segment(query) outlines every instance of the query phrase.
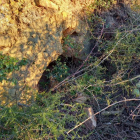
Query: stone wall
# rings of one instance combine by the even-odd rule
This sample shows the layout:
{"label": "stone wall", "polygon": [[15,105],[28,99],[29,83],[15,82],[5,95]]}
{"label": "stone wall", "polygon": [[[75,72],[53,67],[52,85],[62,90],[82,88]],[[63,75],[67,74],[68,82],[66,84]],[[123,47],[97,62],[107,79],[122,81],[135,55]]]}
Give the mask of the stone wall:
{"label": "stone wall", "polygon": [[[82,9],[95,1],[93,0],[1,0],[0,3],[0,50],[2,53],[21,60],[24,58],[28,59],[28,63],[26,66],[22,66],[19,71],[15,71],[7,75],[8,78],[14,78],[19,82],[14,86],[12,83],[4,81],[0,84],[0,104],[4,105],[11,105],[16,102],[22,102],[27,103],[33,99],[33,94],[36,90],[36,86],[44,70],[48,65],[51,62],[57,59],[57,57],[63,53],[62,44],[62,38],[67,35],[76,32],[81,35],[81,39],[86,34],[87,30],[85,22],[82,19]],[[71,30],[68,33],[67,30],[69,29]]]}

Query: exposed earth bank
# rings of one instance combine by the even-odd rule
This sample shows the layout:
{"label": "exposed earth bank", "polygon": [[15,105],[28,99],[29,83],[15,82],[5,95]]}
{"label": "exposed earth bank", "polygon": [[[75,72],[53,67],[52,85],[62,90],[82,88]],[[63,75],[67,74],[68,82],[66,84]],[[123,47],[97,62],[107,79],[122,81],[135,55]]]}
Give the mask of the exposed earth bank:
{"label": "exposed earth bank", "polygon": [[[0,105],[11,105],[16,102],[22,102],[26,104],[33,99],[33,95],[37,90],[37,85],[44,71],[49,64],[51,62],[55,60],[62,54],[66,57],[74,56],[81,60],[84,60],[90,52],[94,46],[96,41],[90,39],[91,33],[88,29],[89,27],[87,22],[87,18],[85,18],[85,12],[87,8],[91,3],[94,5],[94,0],[83,0],[85,1],[77,0],[47,0],[8,0],[6,1],[2,0],[0,3],[0,50],[4,56],[5,55],[16,58],[20,61],[26,59],[28,63],[17,71],[10,72],[7,76],[7,79],[13,79],[16,81],[16,85],[12,82],[4,80],[0,84],[0,99],[1,97]],[[124,23],[130,15],[129,12],[130,9],[123,4],[119,4],[112,10],[106,12],[100,13],[101,18],[103,18],[105,22],[105,27],[103,35],[105,39],[109,39],[113,37],[113,33],[110,33],[120,26]],[[71,40],[74,45],[74,48],[72,48],[68,45],[64,45],[63,39],[69,36],[70,34]],[[99,26],[94,32],[95,36],[98,38],[100,34],[101,27]],[[100,21],[96,21],[95,24],[99,24]],[[91,13],[95,12],[97,11],[92,10]],[[115,1],[114,5],[117,3]]]}

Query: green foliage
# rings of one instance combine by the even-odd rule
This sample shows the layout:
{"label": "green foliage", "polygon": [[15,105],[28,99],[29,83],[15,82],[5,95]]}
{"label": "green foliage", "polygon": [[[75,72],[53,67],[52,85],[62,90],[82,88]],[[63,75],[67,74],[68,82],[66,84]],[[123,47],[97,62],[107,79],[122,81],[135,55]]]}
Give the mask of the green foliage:
{"label": "green foliage", "polygon": [[137,89],[135,88],[133,92],[133,95],[137,96],[135,97],[140,97],[140,93],[139,89]]}
{"label": "green foliage", "polygon": [[91,9],[95,9],[94,10],[96,9],[99,10],[103,9],[101,10],[107,10],[112,7],[112,5],[116,3],[117,0],[95,0],[93,4],[92,4],[88,7],[89,9],[87,10]]}
{"label": "green foliage", "polygon": [[[78,57],[79,52],[81,52],[83,48],[81,44],[76,42],[71,36],[68,36],[64,38],[63,49],[66,53],[70,53],[70,56]],[[66,49],[65,46],[69,47]]]}
{"label": "green foliage", "polygon": [[20,61],[19,61],[15,58],[13,58],[7,55],[4,55],[0,53],[0,82],[2,82],[2,80],[9,80],[11,79],[7,79],[6,75],[11,72],[15,70],[19,70],[20,67],[27,64],[29,62],[25,59],[24,59]]}
{"label": "green foliage", "polygon": [[95,2],[96,8],[102,8],[106,10],[110,8],[112,5],[113,4],[117,1],[115,0],[96,0]]}
{"label": "green foliage", "polygon": [[133,91],[132,94],[136,96],[138,99],[140,96],[140,89],[139,91],[140,87],[140,80],[136,85],[136,86]]}
{"label": "green foliage", "polygon": [[90,96],[97,95],[101,95],[102,92],[102,88],[100,87],[103,83],[104,80],[97,79],[97,78],[98,77],[94,76],[95,72],[96,74],[98,73],[99,75],[97,76],[101,77],[101,75],[99,73],[99,71],[103,70],[99,68],[101,67],[98,68],[98,69],[94,71],[94,73],[93,75],[93,72],[87,73],[84,74],[75,81],[75,84],[70,87],[69,90],[70,95],[75,96],[77,92],[78,93],[84,93],[86,95]]}
{"label": "green foliage", "polygon": [[69,45],[69,47],[74,48],[75,44],[73,43],[71,38],[69,37],[71,36],[68,36],[64,38],[64,45]]}
{"label": "green foliage", "polygon": [[137,88],[140,88],[140,80],[136,85]]}
{"label": "green foliage", "polygon": [[67,65],[66,66],[66,62],[62,63],[61,60],[62,59],[58,59],[56,62],[56,64],[57,65],[53,66],[52,70],[49,69],[45,70],[49,72],[47,76],[46,74],[47,78],[50,78],[59,82],[61,81],[69,75],[68,71],[69,69]]}
{"label": "green foliage", "polygon": [[[13,106],[10,108],[5,107],[1,107],[0,120],[0,139],[55,139],[59,139],[62,135],[62,139],[68,139],[67,135],[64,134],[80,123],[85,120],[85,113],[82,108],[89,106],[93,108],[98,108],[95,112],[101,111],[100,106],[105,108],[105,105],[109,105],[113,102],[121,99],[133,96],[138,98],[140,95],[140,81],[134,84],[128,80],[130,78],[138,74],[135,70],[135,66],[140,63],[140,33],[136,32],[130,32],[127,25],[126,29],[122,28],[122,30],[116,29],[117,30],[115,38],[109,40],[101,39],[98,44],[99,50],[103,49],[102,50],[103,57],[90,59],[84,64],[84,70],[77,76],[79,77],[74,77],[68,85],[65,85],[65,90],[55,94],[53,93],[47,93],[43,92],[36,95],[36,101],[27,107],[23,107]],[[15,59],[7,56],[0,55],[0,69],[3,77],[6,77],[6,74],[14,70],[18,70],[20,66],[25,65],[27,61],[25,60],[19,62]],[[54,65],[51,69],[47,69],[48,73],[47,78],[55,80],[59,82],[68,76],[69,69],[65,63],[58,59],[55,66]],[[70,133],[70,139],[78,139],[80,135],[91,134],[96,133],[93,131],[88,132],[86,128],[82,125]],[[98,7],[106,9],[110,7],[114,0],[96,0],[95,10]],[[73,99],[80,93],[82,93],[82,95],[87,97],[88,100],[86,104],[84,103],[75,103]],[[64,44],[69,46],[73,50],[76,46],[68,36],[64,41]],[[103,19],[97,16],[92,16],[90,21],[94,20],[101,25],[104,21]],[[104,135],[102,132],[103,127],[97,126],[96,129],[97,133]],[[101,62],[105,57],[108,63],[103,65]],[[111,127],[111,134],[116,132]],[[116,107],[115,105],[115,110],[120,109],[120,106]],[[117,117],[115,117],[115,124],[117,119]],[[123,82],[123,80],[127,80],[127,82]],[[111,116],[111,124],[113,120]],[[93,96],[96,101],[93,101]],[[100,117],[101,120],[104,117]],[[86,139],[83,136],[82,139]]]}
{"label": "green foliage", "polygon": [[87,73],[85,74],[80,78],[77,80],[77,84],[81,86],[78,86],[81,88],[77,90],[83,90],[84,88],[84,93],[91,96],[95,94],[95,95],[99,95],[101,92],[100,93],[101,89],[101,88],[97,86],[93,86],[95,83],[101,85],[102,81],[100,80],[96,80],[97,77],[92,76],[94,75],[88,74]]}
{"label": "green foliage", "polygon": [[[139,61],[140,53],[140,48],[139,50],[140,42],[140,33],[135,34],[133,33],[128,34],[130,33],[128,33],[124,38],[123,34],[125,33],[120,33],[122,32],[118,33],[117,32],[116,39],[106,43],[107,49],[106,47],[105,53],[108,55],[114,47],[113,53],[110,55],[111,63],[115,64],[114,65],[114,68],[115,66],[119,75],[120,72],[120,74],[134,67],[134,63],[132,62],[137,61],[137,62]],[[119,44],[117,46],[113,46],[120,40],[121,40]]]}
{"label": "green foliage", "polygon": [[[37,94],[36,101],[35,103],[28,107],[22,107],[14,106],[10,108],[2,108],[0,115],[0,139],[11,139],[9,138],[16,139],[36,139],[40,138],[55,139],[59,138],[60,135],[64,135],[65,138],[64,132],[66,132],[69,127],[70,124],[71,126],[71,123],[75,124],[79,123],[79,118],[81,121],[81,119],[85,114],[81,111],[83,107],[79,104],[78,104],[73,107],[69,107],[62,102],[64,101],[60,101],[62,96],[62,94],[57,94],[53,95],[50,93],[39,93],[41,94]],[[74,114],[76,115],[71,115],[70,112],[76,113]]]}

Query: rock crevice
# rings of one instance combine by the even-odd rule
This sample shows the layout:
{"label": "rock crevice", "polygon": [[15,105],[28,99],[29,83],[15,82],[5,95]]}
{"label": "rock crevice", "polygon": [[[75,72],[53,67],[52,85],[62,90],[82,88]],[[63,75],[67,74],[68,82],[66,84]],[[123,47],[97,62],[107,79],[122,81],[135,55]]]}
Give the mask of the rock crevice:
{"label": "rock crevice", "polygon": [[5,1],[3,0],[0,3],[0,50],[2,53],[18,59],[19,61],[25,58],[28,60],[28,64],[21,67],[19,71],[14,71],[6,76],[9,78],[14,78],[19,82],[15,85],[13,85],[9,82],[3,81],[0,85],[0,89],[1,105],[6,104],[11,105],[17,100],[25,101],[26,102],[31,99],[32,95],[32,91],[28,90],[27,91],[28,87],[35,88],[44,70],[49,64],[51,62],[57,59],[57,57],[63,53],[62,43],[62,38],[64,37],[64,33],[67,29],[72,28],[72,32],[65,34],[65,36],[69,35],[74,32],[80,33],[82,38],[87,32],[87,28],[83,20],[78,16],[83,8],[95,1],[91,0],[86,0],[81,2],[81,0],[74,1],[72,0],[16,0],[18,1],[10,0]]}

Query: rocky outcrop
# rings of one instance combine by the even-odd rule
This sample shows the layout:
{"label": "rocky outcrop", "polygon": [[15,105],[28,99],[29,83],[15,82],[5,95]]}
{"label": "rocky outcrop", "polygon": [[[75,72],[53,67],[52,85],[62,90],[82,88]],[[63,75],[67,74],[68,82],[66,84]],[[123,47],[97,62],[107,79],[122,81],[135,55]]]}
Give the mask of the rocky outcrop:
{"label": "rocky outcrop", "polygon": [[[19,61],[25,58],[28,60],[28,64],[26,66],[22,66],[19,71],[15,71],[8,74],[7,77],[16,79],[18,81],[16,85],[14,85],[10,82],[7,82],[3,80],[0,84],[0,91],[1,105],[5,104],[10,105],[18,101],[23,102],[27,102],[33,99],[33,92],[36,91],[36,86],[44,70],[48,65],[52,61],[57,59],[57,57],[63,53],[62,38],[66,36],[75,32],[79,35],[82,40],[87,31],[85,22],[82,18],[82,9],[95,1],[93,0],[6,0],[1,0],[0,3],[0,50],[4,54],[17,58]],[[67,32],[69,28],[71,31]]]}

